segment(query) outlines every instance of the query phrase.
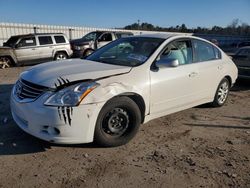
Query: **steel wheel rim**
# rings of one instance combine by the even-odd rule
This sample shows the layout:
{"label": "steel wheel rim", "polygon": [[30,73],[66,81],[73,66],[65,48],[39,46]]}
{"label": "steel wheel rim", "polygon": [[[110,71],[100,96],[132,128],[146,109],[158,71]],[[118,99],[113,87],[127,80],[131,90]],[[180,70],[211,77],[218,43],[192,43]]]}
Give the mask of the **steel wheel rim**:
{"label": "steel wheel rim", "polygon": [[114,109],[105,115],[102,125],[102,129],[104,133],[110,136],[117,137],[118,137],[124,134],[127,130],[129,126],[129,117],[127,111],[123,109],[119,108],[114,108]]}
{"label": "steel wheel rim", "polygon": [[60,54],[56,56],[58,57],[55,59],[59,60],[63,60],[67,58],[66,57],[64,54]]}
{"label": "steel wheel rim", "polygon": [[218,91],[218,102],[221,104],[223,104],[226,100],[229,90],[229,86],[227,82],[225,82],[221,84]]}
{"label": "steel wheel rim", "polygon": [[2,69],[7,68],[9,68],[11,63],[10,59],[5,57],[1,57],[3,58],[0,58],[0,65]]}
{"label": "steel wheel rim", "polygon": [[88,56],[94,52],[90,51],[87,51],[86,54],[86,56]]}

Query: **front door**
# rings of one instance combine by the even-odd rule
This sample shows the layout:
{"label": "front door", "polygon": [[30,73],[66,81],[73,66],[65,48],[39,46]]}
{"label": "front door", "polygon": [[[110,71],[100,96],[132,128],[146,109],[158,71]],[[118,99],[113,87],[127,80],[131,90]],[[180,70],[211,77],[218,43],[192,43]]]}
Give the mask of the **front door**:
{"label": "front door", "polygon": [[17,58],[18,62],[23,62],[23,61],[27,62],[31,62],[36,60],[39,59],[39,50],[38,50],[36,41],[35,37],[25,37],[27,38],[22,38],[16,46],[15,50],[15,54]]}
{"label": "front door", "polygon": [[181,40],[172,42],[166,46],[165,50],[160,54],[157,60],[162,60],[166,59],[170,61],[170,60],[177,59],[180,65],[176,67],[162,67],[157,70],[150,70],[151,86],[150,113],[157,116],[157,114],[161,115],[178,110],[191,106],[196,103],[198,99],[196,95],[199,89],[199,73],[197,65],[192,63],[193,57],[192,50],[191,41],[187,40]]}
{"label": "front door", "polygon": [[100,36],[97,42],[97,49],[111,42],[112,40],[112,34],[110,33],[104,33],[104,34]]}

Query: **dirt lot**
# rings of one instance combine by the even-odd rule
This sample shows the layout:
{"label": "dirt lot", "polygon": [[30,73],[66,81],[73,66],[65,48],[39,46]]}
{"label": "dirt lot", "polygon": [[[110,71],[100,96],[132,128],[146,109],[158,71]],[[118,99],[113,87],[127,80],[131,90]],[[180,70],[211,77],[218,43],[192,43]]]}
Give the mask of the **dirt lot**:
{"label": "dirt lot", "polygon": [[125,146],[113,148],[99,148],[92,144],[65,146],[60,146],[41,141],[25,133],[17,127],[11,117],[9,105],[9,97],[11,89],[20,72],[28,67],[18,67],[4,70],[0,70],[0,187],[125,187],[240,187],[245,188],[250,186],[250,80],[240,80],[232,90],[226,105],[221,108],[210,108],[206,106],[197,107],[154,120],[142,126],[134,140]]}

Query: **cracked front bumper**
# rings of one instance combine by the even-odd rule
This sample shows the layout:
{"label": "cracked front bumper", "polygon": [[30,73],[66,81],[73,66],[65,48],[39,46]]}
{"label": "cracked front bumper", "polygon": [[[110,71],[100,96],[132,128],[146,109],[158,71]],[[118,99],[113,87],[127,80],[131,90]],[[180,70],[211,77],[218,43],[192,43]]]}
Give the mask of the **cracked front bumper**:
{"label": "cracked front bumper", "polygon": [[92,104],[83,104],[76,107],[68,108],[44,106],[44,102],[48,96],[43,95],[33,102],[23,103],[18,102],[15,98],[13,92],[12,92],[10,101],[11,111],[14,120],[21,129],[30,134],[36,137],[46,141],[64,144],[85,143],[93,142],[94,132],[97,117],[103,105],[102,103]]}

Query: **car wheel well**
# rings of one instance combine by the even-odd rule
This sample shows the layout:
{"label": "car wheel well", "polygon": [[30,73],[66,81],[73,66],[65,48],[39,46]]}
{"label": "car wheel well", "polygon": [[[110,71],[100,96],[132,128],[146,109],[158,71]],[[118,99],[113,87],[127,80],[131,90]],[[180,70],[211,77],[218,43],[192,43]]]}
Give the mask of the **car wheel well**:
{"label": "car wheel well", "polygon": [[58,51],[56,51],[54,56],[55,56],[59,53],[64,53],[68,58],[68,53],[66,51],[62,50]]}
{"label": "car wheel well", "polygon": [[13,58],[9,55],[2,55],[4,56],[0,56],[0,59],[2,57],[6,57],[10,59],[12,67],[13,66],[17,65],[16,64],[16,63]]}
{"label": "car wheel well", "polygon": [[227,76],[224,77],[229,81],[230,87],[232,86],[232,81],[231,77],[227,75]]}
{"label": "car wheel well", "polygon": [[83,55],[83,57],[87,56],[87,52],[90,51],[94,52],[95,50],[91,48],[86,48],[88,49],[85,49],[82,55]]}
{"label": "car wheel well", "polygon": [[115,97],[122,97],[124,96],[129,98],[135,102],[139,108],[141,113],[141,123],[145,122],[144,121],[145,115],[145,110],[146,108],[144,100],[141,95],[135,93],[130,92],[124,93],[123,93]]}

